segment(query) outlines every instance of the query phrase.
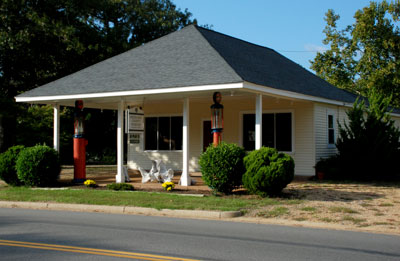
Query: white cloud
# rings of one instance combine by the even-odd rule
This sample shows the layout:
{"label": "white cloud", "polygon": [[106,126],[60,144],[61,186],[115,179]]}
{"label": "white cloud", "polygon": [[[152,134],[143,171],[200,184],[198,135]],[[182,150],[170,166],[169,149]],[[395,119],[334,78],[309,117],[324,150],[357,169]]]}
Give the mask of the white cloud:
{"label": "white cloud", "polygon": [[322,46],[320,46],[312,44],[306,44],[305,43],[304,48],[306,51],[314,52],[318,52],[322,53],[326,51],[327,49],[326,47]]}

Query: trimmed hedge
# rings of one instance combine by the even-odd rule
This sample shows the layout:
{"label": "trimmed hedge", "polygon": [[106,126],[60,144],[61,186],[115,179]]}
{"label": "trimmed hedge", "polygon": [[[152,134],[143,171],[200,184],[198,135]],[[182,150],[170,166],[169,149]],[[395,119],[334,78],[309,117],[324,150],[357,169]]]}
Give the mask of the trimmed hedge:
{"label": "trimmed hedge", "polygon": [[47,146],[41,145],[36,145],[36,146],[27,148],[22,151],[18,157],[16,166],[18,178],[26,184],[24,185],[33,186],[49,186],[55,184],[59,176],[60,170],[61,170],[59,156],[57,151]]}
{"label": "trimmed hedge", "polygon": [[206,184],[215,192],[230,193],[236,188],[242,185],[242,176],[245,170],[243,163],[243,159],[245,155],[244,149],[235,144],[228,144],[223,142],[216,147],[209,146],[205,152],[200,155],[199,162],[202,174],[202,178]]}
{"label": "trimmed hedge", "polygon": [[24,148],[25,147],[21,145],[17,145],[17,146],[10,147],[7,151],[1,154],[0,155],[0,179],[4,180],[6,183],[12,186],[18,186],[24,184],[18,179],[16,167],[16,162],[20,153]]}
{"label": "trimmed hedge", "polygon": [[249,155],[244,158],[244,163],[246,168],[246,172],[243,176],[243,185],[250,193],[259,195],[264,197],[278,194],[294,179],[294,160],[288,155],[284,153],[280,153],[274,148],[263,147],[258,150],[252,151]]}

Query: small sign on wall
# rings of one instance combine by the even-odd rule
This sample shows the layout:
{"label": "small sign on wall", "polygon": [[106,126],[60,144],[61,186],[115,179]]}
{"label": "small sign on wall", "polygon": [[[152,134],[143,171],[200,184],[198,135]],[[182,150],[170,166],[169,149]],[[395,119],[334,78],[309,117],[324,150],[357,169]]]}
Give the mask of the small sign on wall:
{"label": "small sign on wall", "polygon": [[133,132],[135,133],[130,133],[129,136],[129,143],[132,144],[140,144],[141,142],[142,137],[143,133],[137,132]]}
{"label": "small sign on wall", "polygon": [[130,109],[129,108],[128,117],[128,124],[127,122],[128,127],[128,131],[129,133],[134,132],[143,132],[144,130],[144,113],[142,109],[138,107],[134,107]]}

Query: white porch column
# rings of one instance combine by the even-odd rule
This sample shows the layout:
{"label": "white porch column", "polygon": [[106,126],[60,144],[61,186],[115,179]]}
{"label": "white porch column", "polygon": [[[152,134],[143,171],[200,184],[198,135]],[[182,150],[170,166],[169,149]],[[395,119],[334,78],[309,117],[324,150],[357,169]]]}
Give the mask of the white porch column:
{"label": "white porch column", "polygon": [[185,98],[183,104],[183,141],[182,146],[183,158],[183,162],[182,175],[180,181],[181,185],[184,186],[190,186],[191,182],[189,174],[189,98]]}
{"label": "white porch column", "polygon": [[54,110],[53,116],[54,114],[53,125],[53,146],[55,150],[59,152],[60,150],[60,108],[59,104],[56,103],[53,107],[53,112]]}
{"label": "white porch column", "polygon": [[256,96],[256,100],[255,119],[255,149],[257,150],[261,148],[262,144],[262,94],[257,94]]}
{"label": "white porch column", "polygon": [[125,101],[121,100],[118,105],[118,113],[117,134],[117,169],[116,182],[119,183],[125,182],[125,180],[123,170],[123,165],[124,147],[124,143],[123,145],[124,139],[123,140],[124,130],[124,102]]}

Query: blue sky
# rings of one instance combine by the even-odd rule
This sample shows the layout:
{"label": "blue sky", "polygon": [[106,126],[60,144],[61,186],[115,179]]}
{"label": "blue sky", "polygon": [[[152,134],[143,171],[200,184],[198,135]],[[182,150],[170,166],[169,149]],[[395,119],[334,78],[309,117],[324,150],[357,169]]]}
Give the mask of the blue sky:
{"label": "blue sky", "polygon": [[343,28],[348,25],[354,23],[354,15],[357,10],[369,5],[370,0],[250,0],[171,0],[183,11],[186,7],[198,21],[200,25],[206,24],[213,25],[212,29],[219,32],[260,45],[269,47],[277,51],[309,70],[310,65],[309,61],[315,57],[317,50],[323,50],[323,45],[322,41],[324,37],[323,30],[326,24],[324,20],[324,16],[328,9],[332,9],[341,16],[339,24],[339,28]]}

